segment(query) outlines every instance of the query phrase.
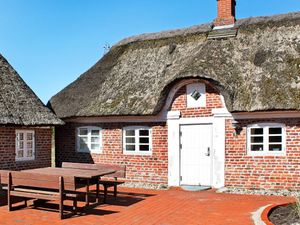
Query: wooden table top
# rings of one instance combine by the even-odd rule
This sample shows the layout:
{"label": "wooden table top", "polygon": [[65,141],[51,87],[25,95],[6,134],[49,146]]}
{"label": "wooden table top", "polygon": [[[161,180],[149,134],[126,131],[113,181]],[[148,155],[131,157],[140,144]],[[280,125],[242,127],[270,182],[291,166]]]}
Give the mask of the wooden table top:
{"label": "wooden table top", "polygon": [[106,169],[108,170],[90,170],[78,169],[68,168],[50,167],[46,167],[44,168],[39,168],[35,169],[23,170],[22,171],[31,173],[35,173],[51,175],[68,176],[73,176],[79,178],[89,178],[100,177],[106,175],[111,174],[116,172],[116,170]]}

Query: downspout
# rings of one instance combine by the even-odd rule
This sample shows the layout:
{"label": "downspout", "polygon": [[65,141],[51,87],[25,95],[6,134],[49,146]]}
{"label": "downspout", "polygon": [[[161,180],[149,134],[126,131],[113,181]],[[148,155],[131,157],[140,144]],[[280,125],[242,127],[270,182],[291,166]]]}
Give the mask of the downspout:
{"label": "downspout", "polygon": [[55,127],[52,127],[52,131],[51,134],[52,132],[51,139],[51,167],[56,167],[56,163],[55,150]]}

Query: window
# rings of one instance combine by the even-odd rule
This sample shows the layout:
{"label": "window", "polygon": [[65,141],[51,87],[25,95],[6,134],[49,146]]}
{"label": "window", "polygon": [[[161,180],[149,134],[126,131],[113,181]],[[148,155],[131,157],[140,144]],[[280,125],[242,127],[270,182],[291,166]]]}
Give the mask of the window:
{"label": "window", "polygon": [[34,131],[28,130],[17,130],[16,133],[16,159],[17,161],[28,160],[34,160],[35,156],[35,138]]}
{"label": "window", "polygon": [[191,83],[193,84],[189,84],[186,86],[187,100],[187,108],[206,107],[206,89],[205,84],[201,83]]}
{"label": "window", "polygon": [[257,124],[248,126],[247,131],[247,143],[248,155],[285,155],[285,126],[281,124],[273,124],[269,123],[271,124]]}
{"label": "window", "polygon": [[102,132],[101,128],[97,127],[79,127],[77,131],[77,151],[79,152],[83,152],[100,153],[102,150]]}
{"label": "window", "polygon": [[123,143],[124,153],[127,154],[151,154],[152,152],[152,132],[150,128],[148,127],[127,127],[123,129]]}

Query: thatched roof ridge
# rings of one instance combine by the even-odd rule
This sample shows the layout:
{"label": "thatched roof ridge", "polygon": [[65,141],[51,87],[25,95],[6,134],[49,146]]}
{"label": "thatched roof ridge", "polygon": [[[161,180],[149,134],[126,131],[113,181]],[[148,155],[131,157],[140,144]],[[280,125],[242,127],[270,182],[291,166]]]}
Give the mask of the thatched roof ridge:
{"label": "thatched roof ridge", "polygon": [[35,94],[26,84],[4,57],[0,53],[0,125],[20,125],[31,126],[54,125],[59,125],[64,123],[52,113],[40,100]]}
{"label": "thatched roof ridge", "polygon": [[[213,23],[205,23],[207,24],[195,25],[187,28],[171,30],[168,30],[160,32],[151,33],[147,33],[126,38],[117,43],[116,46],[129,44],[134,42],[152,40],[162,39],[169,38],[177,36],[186,36],[195,34],[206,33],[212,30],[213,26]],[[282,14],[271,16],[250,17],[248,18],[237,20],[235,24],[235,29],[243,26],[256,25],[262,23],[262,24],[279,22],[295,20],[299,19],[300,13],[295,11],[294,13]]]}
{"label": "thatched roof ridge", "polygon": [[207,35],[212,30],[211,23],[184,29],[142,35],[124,39],[110,49],[110,51],[91,68],[50,100],[49,105],[60,118],[83,116],[141,115],[155,115],[162,109],[168,92],[172,85],[181,79],[196,78],[208,80],[214,84],[224,96],[226,105],[229,111],[234,112],[247,111],[286,110],[300,110],[300,12],[280,15],[242,19],[236,22],[238,37],[220,40],[207,40]]}

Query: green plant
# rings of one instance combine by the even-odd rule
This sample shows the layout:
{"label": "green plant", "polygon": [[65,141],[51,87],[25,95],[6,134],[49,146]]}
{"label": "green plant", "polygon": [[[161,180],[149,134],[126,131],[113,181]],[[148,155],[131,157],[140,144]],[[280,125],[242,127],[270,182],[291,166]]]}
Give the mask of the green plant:
{"label": "green plant", "polygon": [[300,218],[300,197],[298,196],[294,198],[296,198],[295,208],[294,208],[296,215],[297,213],[298,218]]}

